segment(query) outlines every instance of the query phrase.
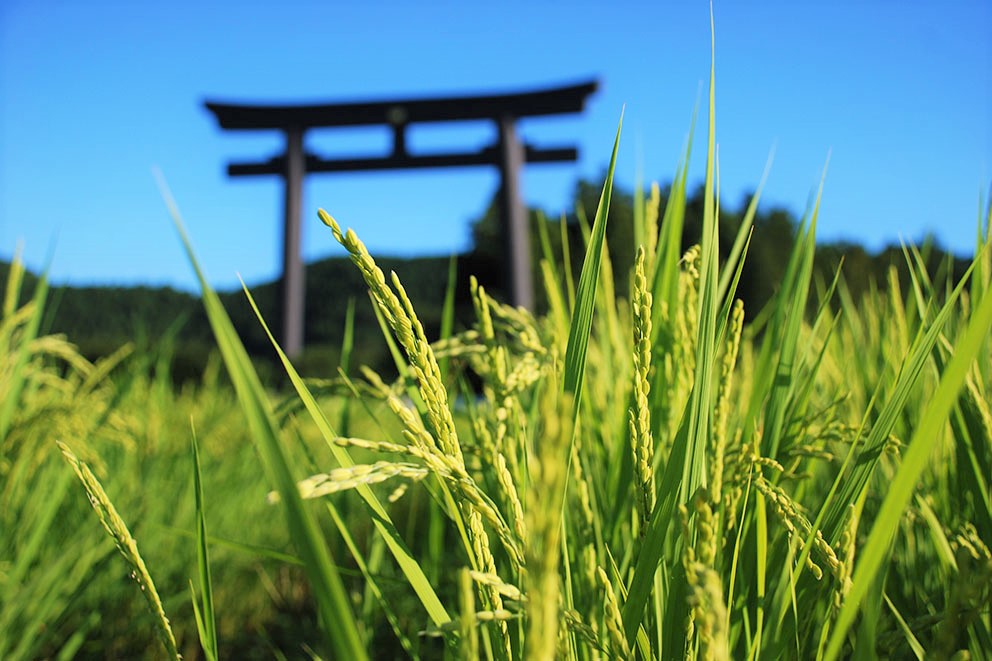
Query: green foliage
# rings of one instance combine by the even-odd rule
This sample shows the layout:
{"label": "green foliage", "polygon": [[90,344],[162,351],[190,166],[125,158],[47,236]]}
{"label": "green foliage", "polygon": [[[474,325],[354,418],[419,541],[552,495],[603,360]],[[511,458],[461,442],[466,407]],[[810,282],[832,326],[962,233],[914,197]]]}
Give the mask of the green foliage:
{"label": "green foliage", "polygon": [[[473,260],[375,261],[355,233],[319,213],[352,262],[327,261],[309,276],[312,315],[307,334],[319,348],[293,364],[269,332],[277,293],[273,285],[219,297],[207,284],[182,234],[202,288],[205,321],[220,353],[197,377],[176,388],[172,353],[198,326],[201,312],[175,312],[187,325],[150,321],[139,341],[93,363],[54,331],[70,290],[53,297],[15,262],[7,273],[0,336],[0,657],[129,658],[147,654],[157,631],[173,655],[243,658],[329,654],[339,657],[638,659],[986,657],[992,654],[992,278],[991,207],[979,220],[976,256],[962,263],[929,244],[871,256],[855,246],[815,247],[819,192],[802,224],[748,200],[732,213],[717,198],[715,87],[710,71],[705,186],[689,195],[685,176],[689,152],[671,187],[629,197],[611,186],[617,146],[603,186],[579,185],[575,215],[552,223],[533,215],[543,308],[532,313],[500,303],[496,270],[439,292],[441,279],[472,271]],[[154,576],[162,599],[131,589],[113,543],[147,587]],[[70,488],[74,472],[58,459],[57,439],[72,445],[71,461],[90,499]],[[248,351],[270,356],[270,381],[290,391],[266,389]],[[113,542],[88,513],[91,501]],[[144,307],[158,294],[142,291]]]}

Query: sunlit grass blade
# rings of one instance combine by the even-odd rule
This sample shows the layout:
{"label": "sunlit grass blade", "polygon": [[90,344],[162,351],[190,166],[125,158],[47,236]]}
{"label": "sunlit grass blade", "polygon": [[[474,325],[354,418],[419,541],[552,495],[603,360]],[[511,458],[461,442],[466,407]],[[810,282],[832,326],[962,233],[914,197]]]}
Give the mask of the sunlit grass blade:
{"label": "sunlit grass blade", "polygon": [[936,391],[921,416],[920,421],[903,455],[899,469],[889,486],[868,538],[860,550],[860,559],[855,569],[851,589],[844,601],[826,652],[826,660],[831,661],[839,656],[846,635],[858,611],[890,550],[890,546],[903,513],[916,487],[919,478],[927,466],[934,448],[973,362],[992,331],[992,297],[986,294],[976,307],[966,329],[955,345],[955,352],[942,376]]}
{"label": "sunlit grass blade", "polygon": [[[264,546],[257,545],[234,540],[224,537],[220,537],[210,534],[207,538],[208,545],[232,550],[247,557],[271,560],[278,563],[293,565],[303,567],[303,562],[298,556]],[[196,544],[196,534],[186,529],[176,528],[166,528],[170,533],[176,536],[188,539]]]}
{"label": "sunlit grass blade", "polygon": [[[355,298],[349,298],[346,310],[344,330],[341,346],[341,354],[338,370],[346,376],[349,372],[354,343],[355,319]],[[353,400],[346,397],[341,408],[338,423],[338,427],[343,435],[347,436],[351,435],[350,426]]]}
{"label": "sunlit grass blade", "polygon": [[810,215],[809,224],[800,233],[782,291],[788,292],[787,297],[780,299],[777,309],[781,315],[774,320],[774,327],[780,331],[774,338],[778,354],[771,379],[765,418],[765,431],[762,441],[762,455],[773,459],[777,458],[785,424],[786,409],[794,393],[799,366],[797,362],[799,341],[811,284],[817,220],[826,172],[825,166]]}
{"label": "sunlit grass blade", "polygon": [[[728,311],[736,290],[736,285],[740,278],[740,274],[751,238],[753,225],[761,195],[770,172],[774,155],[774,149],[768,156],[765,168],[749,203],[737,232],[734,243],[725,261],[721,275],[717,299],[725,302]],[[725,318],[725,314],[720,315]]]}
{"label": "sunlit grass blade", "polygon": [[586,357],[596,298],[605,242],[606,228],[611,198],[614,174],[622,124],[621,116],[602,193],[594,222],[579,281],[575,306],[569,331],[563,378],[564,391],[573,396],[576,415],[579,409]]}
{"label": "sunlit grass blade", "polygon": [[198,445],[194,427],[191,431],[191,441],[195,499],[197,564],[202,598],[202,606],[198,605],[195,592],[193,594],[193,603],[201,645],[208,661],[215,661],[219,659],[217,635],[213,599],[213,589],[209,561],[207,529],[205,514],[205,505]]}
{"label": "sunlit grass blade", "polygon": [[688,183],[688,172],[697,118],[698,108],[693,113],[683,159],[677,170],[671,188],[660,227],[660,235],[656,249],[657,253],[653,262],[654,271],[649,276],[653,284],[653,297],[660,304],[655,306],[653,329],[656,334],[662,326],[658,321],[663,301],[670,311],[677,306],[679,262],[682,256],[682,241],[685,218],[686,194]]}
{"label": "sunlit grass blade", "polygon": [[716,194],[714,189],[717,175],[716,167],[715,37],[711,10],[711,61],[708,114],[708,142],[705,183],[702,235],[700,248],[701,260],[699,283],[699,302],[696,344],[696,369],[688,407],[689,414],[686,441],[686,454],[680,486],[679,503],[686,503],[693,497],[699,487],[705,486],[705,455],[712,419],[713,385],[713,370],[716,358],[716,336],[717,314],[720,304],[718,297],[719,224]]}
{"label": "sunlit grass blade", "polygon": [[302,502],[288,458],[281,445],[280,437],[266,393],[241,341],[219,299],[202,272],[177,208],[160,174],[158,175],[160,186],[187,254],[201,287],[203,303],[224,361],[266,470],[280,495],[291,537],[294,541],[313,589],[327,642],[339,657],[359,660],[367,658],[350,603],[337,570],[331,560],[326,544],[311,514]]}

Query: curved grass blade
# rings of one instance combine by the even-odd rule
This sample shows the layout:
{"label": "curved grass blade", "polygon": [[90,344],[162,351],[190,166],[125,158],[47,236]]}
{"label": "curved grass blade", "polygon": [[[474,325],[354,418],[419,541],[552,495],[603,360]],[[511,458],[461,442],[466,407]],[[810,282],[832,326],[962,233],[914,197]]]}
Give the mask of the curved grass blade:
{"label": "curved grass blade", "polygon": [[210,287],[196,257],[177,208],[160,173],[156,172],[162,193],[201,287],[203,303],[223,358],[267,473],[280,495],[290,534],[304,563],[304,568],[313,589],[326,639],[338,658],[362,660],[367,658],[350,603],[339,574],[330,557],[326,542],[309,511],[303,504],[288,458],[283,450],[269,400],[246,351],[215,291]]}
{"label": "curved grass blade", "polygon": [[198,605],[194,591],[193,598],[194,613],[201,642],[207,661],[215,661],[219,658],[215,616],[213,604],[213,593],[209,562],[206,523],[204,509],[204,496],[201,475],[198,446],[195,430],[191,424],[191,441],[195,497],[197,562],[202,598],[202,607]]}
{"label": "curved grass blade", "polygon": [[610,162],[580,276],[575,307],[570,327],[565,359],[563,382],[564,391],[573,396],[575,415],[578,413],[588,345],[605,242],[605,235],[612,192],[613,180],[622,125],[621,114]]}

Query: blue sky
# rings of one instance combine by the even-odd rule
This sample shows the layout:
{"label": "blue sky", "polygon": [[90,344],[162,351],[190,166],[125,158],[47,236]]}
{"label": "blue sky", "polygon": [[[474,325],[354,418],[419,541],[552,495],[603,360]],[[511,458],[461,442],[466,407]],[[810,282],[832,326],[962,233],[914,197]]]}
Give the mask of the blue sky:
{"label": "blue sky", "polygon": [[[234,101],[301,102],[514,91],[598,78],[602,85],[583,115],[523,121],[522,134],[536,145],[577,144],[580,162],[529,166],[523,182],[526,201],[555,214],[568,207],[577,178],[594,178],[604,172],[621,108],[626,106],[618,176],[619,184],[630,189],[640,166],[648,180],[669,181],[681,156],[693,110],[709,75],[709,12],[707,2],[243,2],[239,3],[5,0],[0,3],[0,258],[9,259],[20,241],[29,267],[41,268],[52,251],[51,277],[58,283],[168,285],[192,290],[193,278],[150,172],[161,167],[175,195],[209,276],[220,287],[236,286],[238,272],[251,284],[279,274],[282,190],[279,178],[227,178],[227,162],[266,159],[282,147],[280,135],[222,132],[201,104],[206,97]],[[832,2],[716,0],[717,123],[723,200],[732,205],[757,184],[773,144],[776,156],[763,200],[801,214],[830,154],[819,228],[822,240],[853,239],[873,248],[933,231],[945,246],[964,254],[974,249],[978,206],[992,179],[992,4],[988,0]],[[483,212],[499,181],[494,168],[322,175],[308,178],[304,203],[304,256],[308,260],[342,252],[315,216],[320,206],[357,231],[375,254],[446,255],[469,246],[469,222]],[[307,146],[326,155],[375,154],[387,149],[387,133],[367,129],[312,133]],[[422,151],[483,146],[494,138],[492,126],[414,128],[410,148]],[[702,177],[702,152],[698,152],[691,171],[695,181]]]}

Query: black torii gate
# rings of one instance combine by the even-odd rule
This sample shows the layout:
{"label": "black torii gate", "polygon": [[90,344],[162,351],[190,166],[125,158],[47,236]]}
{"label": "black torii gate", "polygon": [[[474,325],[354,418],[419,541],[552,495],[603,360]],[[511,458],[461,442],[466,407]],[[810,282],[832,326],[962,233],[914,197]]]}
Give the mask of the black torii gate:
{"label": "black torii gate", "polygon": [[[541,163],[577,160],[576,147],[541,149],[520,143],[514,122],[522,117],[576,113],[582,111],[586,98],[598,88],[595,80],[583,84],[512,94],[305,105],[252,105],[205,102],[205,107],[215,115],[222,130],[281,130],[286,136],[285,152],[261,163],[229,163],[228,176],[282,175],[285,186],[285,204],[282,278],[283,307],[281,344],[288,355],[298,355],[303,346],[304,312],[304,269],[300,253],[302,190],[303,178],[307,173],[486,165],[498,165],[501,173],[501,211],[509,265],[509,290],[514,304],[532,308],[533,296],[527,211],[521,193],[519,173],[524,162]],[[407,151],[406,130],[411,123],[493,120],[498,128],[498,143],[474,152],[430,154],[412,154]],[[392,153],[383,157],[325,159],[304,150],[304,133],[312,128],[387,124],[393,131]]]}

